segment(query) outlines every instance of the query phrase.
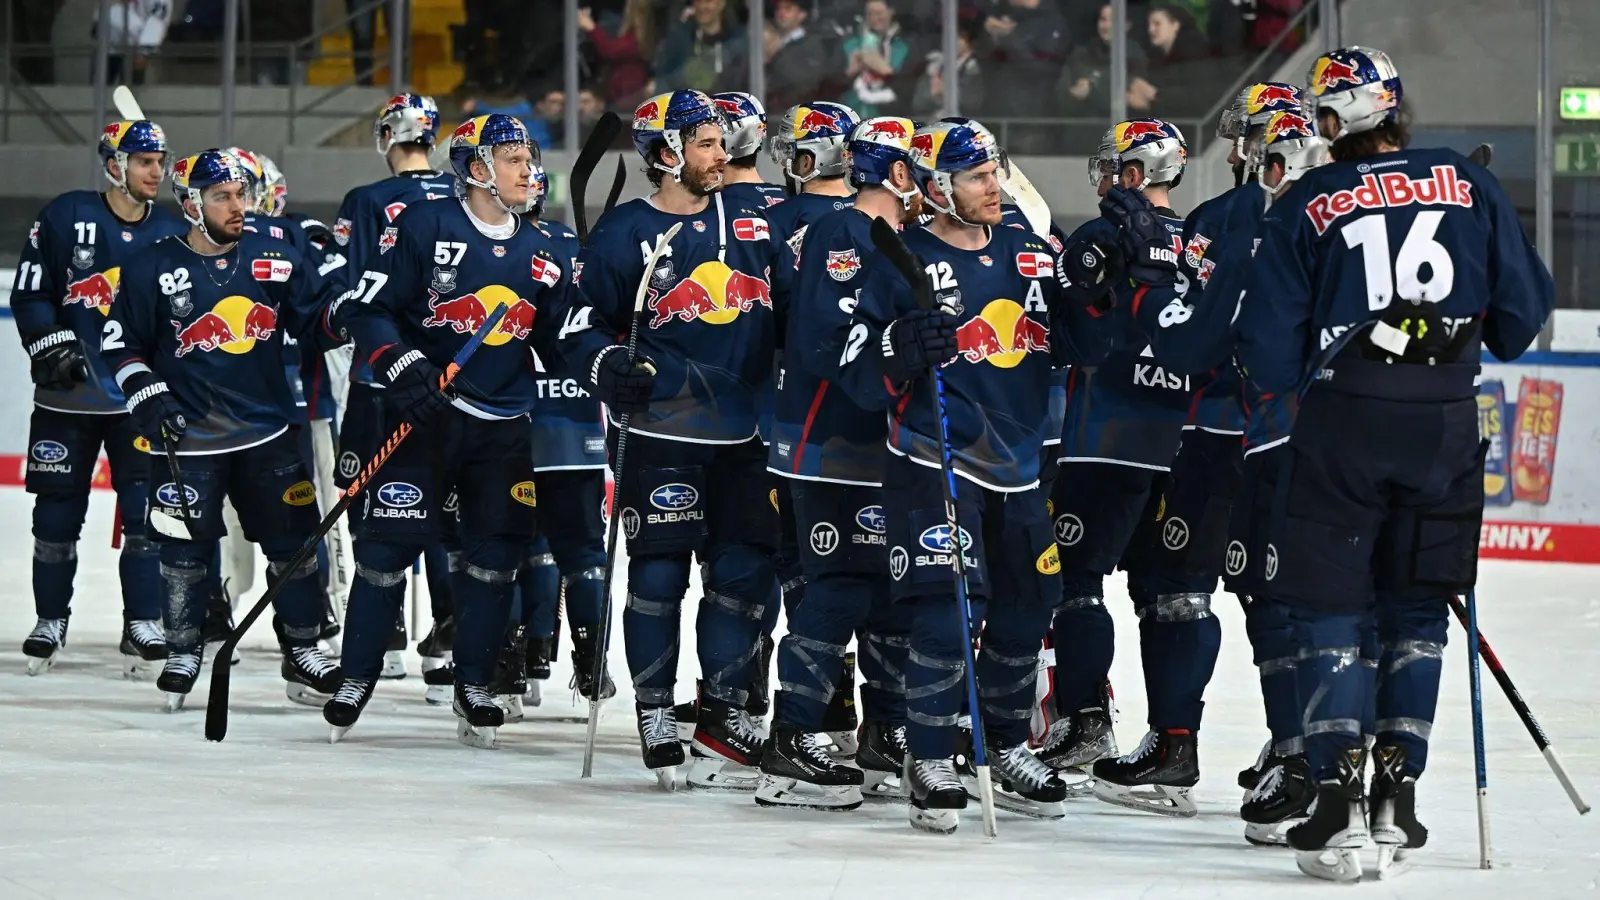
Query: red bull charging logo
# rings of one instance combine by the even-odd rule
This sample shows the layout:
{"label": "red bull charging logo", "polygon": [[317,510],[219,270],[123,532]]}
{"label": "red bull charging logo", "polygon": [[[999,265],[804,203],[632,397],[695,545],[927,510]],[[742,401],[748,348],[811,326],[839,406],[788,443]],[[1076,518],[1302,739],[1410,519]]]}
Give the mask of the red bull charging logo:
{"label": "red bull charging logo", "polygon": [[909,119],[894,117],[880,117],[868,120],[857,130],[856,139],[872,143],[892,146],[909,152],[915,125]]}
{"label": "red bull charging logo", "polygon": [[634,113],[633,128],[640,130],[659,130],[665,127],[665,121],[666,111],[671,98],[671,94],[663,94],[651,98],[636,108]]}
{"label": "red bull charging logo", "polygon": [[816,134],[837,134],[841,132],[841,123],[838,115],[825,110],[801,106],[796,109],[792,125],[793,137],[797,139],[803,138]]}
{"label": "red bull charging logo", "polygon": [[1293,111],[1299,109],[1301,105],[1297,90],[1289,85],[1268,83],[1256,85],[1252,88],[1247,98],[1246,109],[1251,116],[1270,111]]}
{"label": "red bull charging logo", "polygon": [[772,308],[769,285],[765,280],[731,269],[720,261],[708,261],[697,266],[691,274],[663,293],[651,288],[647,305],[652,314],[649,327],[660,328],[675,320],[684,322],[703,321],[714,326],[732,323],[741,313],[753,311],[758,306]]}
{"label": "red bull charging logo", "polygon": [[1280,139],[1304,138],[1316,136],[1316,131],[1308,120],[1297,114],[1289,112],[1280,112],[1273,115],[1266,126],[1265,142],[1269,144]]}
{"label": "red bull charging logo", "polygon": [[514,340],[525,340],[531,332],[536,314],[536,306],[517,296],[508,286],[490,285],[473,292],[453,297],[445,297],[429,289],[430,314],[421,324],[428,328],[447,327],[459,335],[470,335],[488,319],[490,313],[504,305],[510,306],[493,332],[484,339],[485,346],[499,346]]}
{"label": "red bull charging logo", "polygon": [[83,279],[69,283],[62,304],[66,306],[80,305],[86,308],[98,310],[103,316],[108,316],[117,290],[120,278],[120,267],[114,267],[102,273],[94,273]]}
{"label": "red bull charging logo", "polygon": [[1121,123],[1117,126],[1114,136],[1114,144],[1118,152],[1123,152],[1129,149],[1136,143],[1146,138],[1154,138],[1159,139],[1167,136],[1166,129],[1161,122],[1149,120],[1135,120]]}
{"label": "red bull charging logo", "polygon": [[987,362],[1001,368],[1011,368],[1020,364],[1031,351],[1049,351],[1048,328],[1028,317],[1022,307],[1012,300],[999,299],[989,302],[978,315],[959,326],[957,330],[958,350],[962,358],[971,363]]}
{"label": "red bull charging logo", "polygon": [[272,307],[255,302],[243,296],[234,295],[225,298],[188,324],[172,319],[177,338],[176,357],[182,357],[196,350],[207,352],[218,350],[232,354],[246,354],[254,348],[257,340],[265,340],[275,332],[277,325],[277,313]]}
{"label": "red bull charging logo", "polygon": [[1320,96],[1330,90],[1336,89],[1343,85],[1358,86],[1364,83],[1356,68],[1348,63],[1328,57],[1320,57],[1314,66],[1310,83],[1310,88],[1314,94]]}

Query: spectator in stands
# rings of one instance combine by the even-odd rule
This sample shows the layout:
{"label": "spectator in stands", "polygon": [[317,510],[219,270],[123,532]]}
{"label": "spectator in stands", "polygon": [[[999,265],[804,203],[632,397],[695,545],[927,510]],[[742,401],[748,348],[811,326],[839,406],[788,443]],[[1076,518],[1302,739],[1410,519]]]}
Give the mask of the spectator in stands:
{"label": "spectator in stands", "polygon": [[[984,109],[985,97],[984,75],[972,49],[978,28],[970,21],[963,20],[958,22],[956,43],[957,47],[958,102],[962,111]],[[928,53],[926,68],[916,87],[912,102],[911,116],[925,120],[936,119],[945,114],[945,84],[944,58],[941,50]]]}
{"label": "spectator in stands", "polygon": [[1047,7],[1039,0],[1005,0],[1004,5],[996,4],[982,21],[985,37],[977,50],[991,86],[986,105],[980,110],[963,99],[960,107],[994,117],[1035,117],[1049,114],[1049,92],[1043,86],[1055,84],[1063,63],[1067,39],[1065,22],[1054,3]]}
{"label": "spectator in stands", "polygon": [[[1234,0],[1246,29],[1246,45],[1251,51],[1259,52],[1268,49],[1305,5],[1305,0]],[[1297,32],[1286,37],[1277,47],[1278,52],[1286,56],[1294,51],[1303,42],[1303,34]]]}
{"label": "spectator in stands", "polygon": [[[1056,88],[1057,104],[1067,117],[1105,117],[1111,109],[1110,78],[1112,19],[1112,6],[1107,2],[1100,10],[1093,39],[1077,43],[1068,54],[1066,66]],[[1130,82],[1145,71],[1146,57],[1143,48],[1137,41],[1129,40],[1127,44],[1127,66]]]}
{"label": "spectator in stands", "polygon": [[1194,24],[1195,33],[1204,37],[1212,54],[1220,56],[1234,55],[1242,51],[1244,44],[1244,22],[1236,0],[1165,0],[1166,4],[1188,13]]}
{"label": "spectator in stands", "polygon": [[854,79],[841,101],[853,108],[864,118],[886,114],[898,99],[893,81],[900,73],[910,54],[910,45],[900,33],[893,9],[886,0],[865,0],[863,16],[855,33],[845,39],[842,49],[847,62],[846,75]]}
{"label": "spectator in stands", "polygon": [[509,115],[522,120],[527,127],[530,135],[542,149],[553,149],[562,146],[558,136],[564,132],[565,92],[559,88],[544,86],[524,100],[506,105],[489,104],[469,97],[460,107],[464,116],[495,114]]}
{"label": "spectator in stands", "polygon": [[579,8],[577,21],[580,31],[588,37],[604,70],[605,100],[625,109],[635,106],[644,99],[650,78],[648,61],[655,51],[655,9],[650,0],[627,0],[621,14],[603,13],[599,25],[588,7]]}
{"label": "spectator in stands", "polygon": [[[694,0],[691,16],[669,31],[658,48],[655,63],[656,78],[652,91],[661,92],[689,88],[714,91],[727,72],[739,72],[743,63],[746,46],[743,30],[726,8],[725,0]],[[739,84],[748,84],[741,73]]]}
{"label": "spectator in stands", "polygon": [[[763,49],[766,66],[766,105],[769,111],[779,112],[807,100],[838,96],[844,85],[844,78],[828,65],[829,53],[825,38],[808,30],[809,11],[795,0],[777,0],[765,24]],[[719,90],[747,90],[748,76],[743,70],[726,77]]]}
{"label": "spectator in stands", "polygon": [[1204,114],[1225,88],[1228,74],[1209,61],[1209,47],[1187,12],[1170,4],[1163,4],[1151,9],[1147,18],[1150,53],[1146,74],[1130,78],[1128,105],[1130,114],[1176,118],[1192,117]]}
{"label": "spectator in stands", "polygon": [[[150,55],[154,53],[165,40],[170,23],[171,7],[167,0],[115,0],[108,8],[110,56],[108,60],[107,77],[109,83],[119,83],[129,76],[132,84],[142,84]],[[126,71],[125,52],[132,50],[131,77]],[[90,32],[97,35],[100,24],[97,20]]]}

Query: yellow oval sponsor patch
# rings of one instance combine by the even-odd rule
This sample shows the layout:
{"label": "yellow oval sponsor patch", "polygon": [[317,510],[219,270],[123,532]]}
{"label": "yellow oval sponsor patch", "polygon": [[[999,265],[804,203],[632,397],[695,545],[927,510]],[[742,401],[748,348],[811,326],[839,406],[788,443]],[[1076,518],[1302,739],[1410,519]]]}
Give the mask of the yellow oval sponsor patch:
{"label": "yellow oval sponsor patch", "polygon": [[512,497],[518,502],[531,507],[537,507],[536,490],[535,482],[529,481],[524,481],[513,485],[510,492]]}
{"label": "yellow oval sponsor patch", "polygon": [[1057,545],[1052,542],[1042,554],[1037,558],[1036,567],[1039,572],[1046,575],[1053,575],[1060,572],[1061,567]]}
{"label": "yellow oval sponsor patch", "polygon": [[134,448],[140,452],[151,453],[151,445],[147,438],[143,436],[137,436],[133,443]]}
{"label": "yellow oval sponsor patch", "polygon": [[306,506],[315,502],[316,496],[315,487],[308,481],[301,481],[291,486],[283,493],[282,498],[286,504],[297,507]]}
{"label": "yellow oval sponsor patch", "polygon": [[1053,520],[1055,515],[1054,512],[1054,507],[1053,500],[1047,498],[1046,503],[1046,511],[1049,518]]}

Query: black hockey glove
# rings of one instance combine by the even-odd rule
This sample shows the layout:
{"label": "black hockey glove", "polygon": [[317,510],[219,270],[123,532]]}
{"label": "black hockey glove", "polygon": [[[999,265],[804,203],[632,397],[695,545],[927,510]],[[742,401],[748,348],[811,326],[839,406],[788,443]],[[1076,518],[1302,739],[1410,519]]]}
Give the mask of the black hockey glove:
{"label": "black hockey glove", "polygon": [[1110,310],[1114,304],[1112,288],[1124,274],[1125,263],[1120,246],[1080,239],[1066,247],[1057,263],[1056,272],[1068,301],[1088,310],[1092,315],[1098,315]]}
{"label": "black hockey glove", "polygon": [[881,370],[891,384],[898,386],[906,385],[925,375],[929,367],[950,361],[959,353],[956,317],[941,309],[919,310],[906,313],[891,323],[881,335]]}
{"label": "black hockey glove", "polygon": [[146,368],[124,379],[122,385],[126,398],[126,404],[131,413],[136,431],[156,446],[164,448],[169,440],[175,443],[185,434],[187,422],[174,394],[169,391],[168,384]]}
{"label": "black hockey glove", "polygon": [[1127,275],[1135,281],[1152,286],[1170,286],[1176,279],[1178,258],[1169,232],[1158,219],[1145,194],[1113,186],[1099,204],[1103,217],[1117,226],[1127,260]]}
{"label": "black hockey glove", "polygon": [[27,352],[31,359],[31,378],[35,384],[48,390],[70,390],[74,384],[86,382],[88,378],[87,363],[74,331],[62,328],[34,338],[27,343]]}
{"label": "black hockey glove", "polygon": [[591,367],[591,381],[600,400],[619,415],[641,413],[647,410],[653,393],[656,368],[647,356],[639,355],[630,363],[627,348],[620,345],[603,348],[596,356]]}
{"label": "black hockey glove", "polygon": [[451,400],[442,390],[443,372],[426,359],[420,351],[393,344],[381,351],[373,363],[373,373],[385,387],[384,403],[415,428],[420,428],[450,407]]}

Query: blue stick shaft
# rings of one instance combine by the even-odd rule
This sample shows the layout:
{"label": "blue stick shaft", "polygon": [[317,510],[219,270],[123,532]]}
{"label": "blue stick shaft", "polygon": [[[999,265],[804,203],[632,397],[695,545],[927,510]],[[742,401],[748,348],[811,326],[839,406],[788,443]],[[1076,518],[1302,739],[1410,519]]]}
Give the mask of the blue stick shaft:
{"label": "blue stick shaft", "polygon": [[945,501],[947,525],[949,529],[961,630],[966,685],[974,745],[973,761],[976,766],[988,766],[972,644],[972,616],[957,507],[957,487],[951,447],[943,382],[938,369],[932,370],[936,419],[939,425],[942,476],[945,482]]}
{"label": "blue stick shaft", "polygon": [[1469,676],[1479,828],[1480,858],[1480,868],[1491,868],[1491,852],[1487,814],[1487,781],[1480,666],[1479,635],[1475,590],[1470,590],[1467,597]]}

